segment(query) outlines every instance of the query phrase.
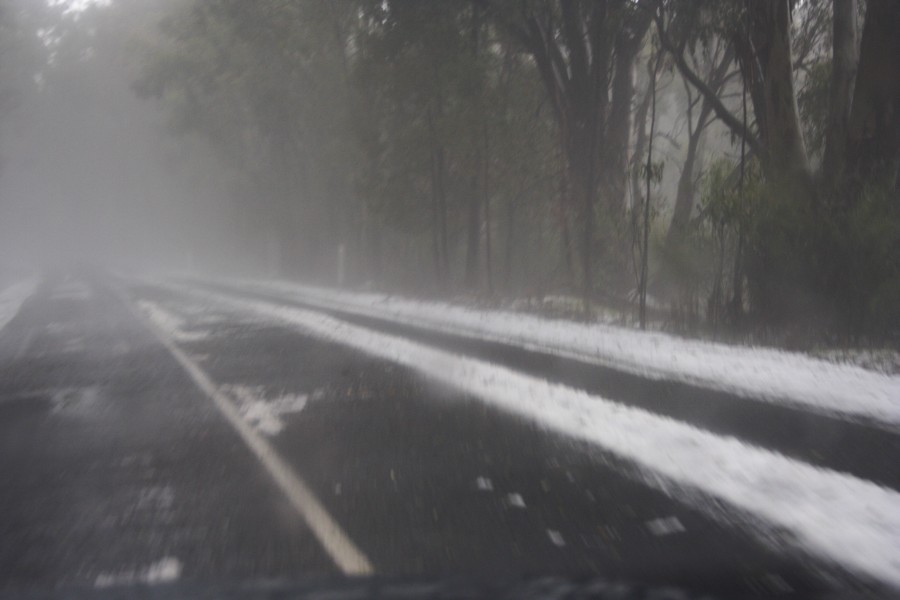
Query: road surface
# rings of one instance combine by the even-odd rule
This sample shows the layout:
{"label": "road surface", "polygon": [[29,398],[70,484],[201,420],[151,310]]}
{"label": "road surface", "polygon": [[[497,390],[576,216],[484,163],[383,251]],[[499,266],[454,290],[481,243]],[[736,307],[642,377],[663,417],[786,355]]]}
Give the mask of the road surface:
{"label": "road surface", "polygon": [[[771,595],[839,589],[884,591],[884,583],[803,550],[786,533],[725,506],[701,506],[635,475],[635,467],[590,444],[574,440],[492,406],[410,369],[243,311],[209,307],[176,288],[93,273],[67,272],[47,277],[0,335],[0,590],[190,581],[217,583],[362,575],[420,579],[455,577],[502,579],[555,575],[641,582],[721,594]],[[540,376],[637,406],[819,466],[898,489],[900,448],[897,433],[791,409],[736,400],[723,412],[713,392],[639,377],[491,343],[471,341],[330,310],[330,314],[349,323]],[[256,295],[256,299],[290,306],[291,299]],[[214,293],[236,294],[219,285]]]}

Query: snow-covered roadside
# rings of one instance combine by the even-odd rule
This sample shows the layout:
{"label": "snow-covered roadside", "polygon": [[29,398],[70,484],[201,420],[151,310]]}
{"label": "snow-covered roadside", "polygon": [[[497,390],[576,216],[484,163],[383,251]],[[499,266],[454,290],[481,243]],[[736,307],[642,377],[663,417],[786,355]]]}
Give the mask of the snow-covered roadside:
{"label": "snow-covered roadside", "polygon": [[15,283],[0,291],[0,329],[2,329],[13,319],[20,309],[22,304],[33,294],[39,283],[38,278],[31,278]]}
{"label": "snow-covered roadside", "polygon": [[900,375],[900,351],[887,348],[875,349],[858,349],[854,348],[844,349],[825,349],[815,350],[810,353],[814,357],[833,363],[854,365],[870,371],[874,371],[889,375]]}
{"label": "snow-covered roadside", "polygon": [[247,290],[273,292],[324,308],[337,308],[358,314],[410,324],[438,331],[511,344],[595,363],[650,378],[679,381],[775,403],[787,404],[848,419],[874,423],[892,430],[900,429],[900,376],[874,372],[855,366],[816,359],[806,355],[765,348],[747,347],[684,339],[658,332],[641,331],[604,324],[586,324],[503,311],[481,311],[444,303],[418,301],[372,293],[355,293],[282,282],[244,282],[239,285]]}
{"label": "snow-covered roadside", "polygon": [[684,423],[494,365],[355,326],[314,311],[184,289],[198,298],[269,321],[286,323],[304,332],[414,369],[439,382],[465,392],[502,409],[536,421],[550,429],[590,442],[640,467],[647,482],[673,494],[695,500],[699,510],[710,510],[710,495],[796,537],[796,543],[812,553],[900,588],[900,493],[852,476],[816,467],[755,446],[707,432]]}

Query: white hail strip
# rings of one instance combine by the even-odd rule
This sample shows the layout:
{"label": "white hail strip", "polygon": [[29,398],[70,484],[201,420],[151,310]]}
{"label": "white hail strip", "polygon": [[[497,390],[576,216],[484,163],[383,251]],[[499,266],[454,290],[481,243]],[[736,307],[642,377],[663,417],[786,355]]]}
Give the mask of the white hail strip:
{"label": "white hail strip", "polygon": [[504,311],[484,311],[438,302],[424,302],[372,293],[354,293],[297,284],[245,282],[241,286],[245,290],[277,292],[287,300],[294,299],[326,309],[338,309],[357,314],[472,338],[512,344],[520,347],[610,367],[649,378],[678,381],[779,404],[791,405],[826,414],[873,423],[889,430],[900,430],[900,377],[873,372],[855,366],[836,364],[795,353],[766,348],[745,347],[680,338],[662,333],[640,331],[604,324],[587,324]]}
{"label": "white hail strip", "polygon": [[[508,412],[523,415],[561,433],[593,443],[644,468],[647,481],[675,494],[682,487],[713,496],[795,536],[798,544],[811,553],[900,587],[900,494],[865,480],[817,467],[732,438],[719,436],[676,420],[614,402],[489,363],[457,355],[349,324],[313,311],[199,292],[186,288],[187,293],[236,309],[291,324],[304,332],[415,369],[437,381],[473,395]],[[710,509],[709,503],[697,496],[699,509]]]}
{"label": "white hail strip", "polygon": [[[218,388],[208,375],[176,346],[164,328],[172,323],[166,320],[154,321],[159,316],[155,313],[149,313],[149,320],[142,319],[161,343],[181,365],[198,387],[208,396],[273,478],[338,567],[347,575],[367,575],[374,572],[371,563],[319,501],[308,486],[277,453],[268,442],[255,431],[253,427],[244,420],[236,407]],[[141,315],[127,300],[122,298],[134,315],[141,319]]]}

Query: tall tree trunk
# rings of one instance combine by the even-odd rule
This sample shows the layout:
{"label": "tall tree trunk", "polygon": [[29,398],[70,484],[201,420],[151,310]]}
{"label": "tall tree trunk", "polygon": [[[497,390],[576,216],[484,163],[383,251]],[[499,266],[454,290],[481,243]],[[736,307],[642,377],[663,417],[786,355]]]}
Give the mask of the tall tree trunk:
{"label": "tall tree trunk", "polygon": [[506,203],[506,213],[505,217],[506,223],[505,229],[506,233],[505,241],[504,262],[504,286],[507,292],[510,290],[512,266],[512,262],[514,239],[515,206],[521,196],[517,194],[516,198],[508,199]]}
{"label": "tall tree trunk", "polygon": [[[641,249],[642,245],[642,240],[639,229],[641,215],[644,207],[639,164],[647,145],[647,134],[646,125],[651,102],[651,87],[649,86],[637,107],[634,120],[635,134],[635,143],[633,164],[631,170],[631,257],[635,279],[635,284],[638,289],[641,285],[640,265],[635,260],[635,248]],[[660,63],[658,54],[647,59],[647,72],[649,77],[656,77],[656,72]]]}
{"label": "tall tree trunk", "polygon": [[774,182],[784,186],[789,193],[810,197],[812,190],[812,182],[808,158],[803,138],[794,84],[791,48],[791,9],[789,0],[758,0],[749,4],[755,14],[754,27],[751,37],[754,41],[764,76],[763,98],[765,114],[762,133],[766,152],[765,161],[768,173]]}
{"label": "tall tree trunk", "polygon": [[900,3],[895,0],[869,0],[863,32],[853,102],[848,129],[848,174],[856,193],[868,182],[891,189],[897,185],[900,162],[900,34]]}
{"label": "tall tree trunk", "polygon": [[[576,250],[572,242],[569,221],[569,216],[571,201],[569,179],[569,170],[565,156],[559,156],[559,177],[558,208],[557,212],[560,230],[561,248],[565,263],[566,269],[567,282],[574,285],[575,277]],[[559,146],[561,155],[564,154],[566,143],[562,127],[560,133],[561,140]]]}
{"label": "tall tree trunk", "polygon": [[628,176],[629,152],[632,129],[632,117],[635,88],[634,65],[652,21],[650,11],[638,9],[627,14],[626,26],[617,28],[614,45],[615,55],[609,114],[606,118],[606,135],[603,153],[606,157],[604,164],[607,170],[605,191],[610,215],[620,224],[625,213],[625,200]]}
{"label": "tall tree trunk", "polygon": [[437,149],[437,179],[439,231],[440,254],[441,260],[441,274],[442,280],[445,284],[449,276],[449,256],[447,202],[445,180],[446,164],[444,147],[439,145]]}
{"label": "tall tree trunk", "polygon": [[646,305],[648,282],[649,248],[651,189],[652,173],[652,156],[656,117],[656,71],[654,70],[650,82],[651,105],[650,112],[650,131],[648,141],[648,149],[646,169],[646,197],[644,201],[643,220],[643,230],[639,308],[639,320],[641,329],[646,329]]}
{"label": "tall tree trunk", "polygon": [[479,184],[477,176],[472,176],[467,211],[467,240],[466,249],[465,282],[468,289],[476,289],[478,282],[478,266],[480,249],[481,227],[481,205],[479,197]]}
{"label": "tall tree trunk", "polygon": [[604,135],[607,112],[610,66],[614,37],[611,33],[613,16],[624,15],[627,7],[624,1],[583,3],[575,0],[559,0],[558,21],[552,11],[532,10],[523,3],[522,12],[523,19],[520,25],[501,20],[511,34],[517,38],[534,59],[535,65],[547,92],[560,128],[573,196],[580,206],[580,217],[583,221],[582,250],[583,299],[586,309],[593,291],[594,249],[594,210],[596,190],[597,150],[604,145],[600,137]]}
{"label": "tall tree trunk", "polygon": [[[577,213],[582,222],[581,241],[582,298],[585,312],[588,310],[592,288],[594,226],[593,228],[594,212],[595,182],[594,157],[594,136],[587,134],[588,124],[583,121],[575,126],[577,133],[567,142],[567,179],[573,196],[577,203]],[[567,211],[561,211],[564,227],[568,226]],[[564,229],[564,236],[569,233]]]}
{"label": "tall tree trunk", "polygon": [[383,283],[383,254],[382,233],[381,224],[376,220],[372,219],[368,228],[368,241],[367,245],[368,251],[368,272],[371,279],[376,284]]}
{"label": "tall tree trunk", "polygon": [[632,102],[634,95],[634,79],[633,66],[638,46],[624,35],[619,35],[616,44],[615,71],[612,83],[610,109],[607,125],[606,141],[600,153],[604,156],[601,178],[604,183],[604,193],[608,214],[616,225],[621,223],[624,217],[628,158],[632,125]]}
{"label": "tall tree trunk", "polygon": [[435,255],[437,280],[440,285],[446,285],[449,275],[447,204],[445,179],[446,167],[445,149],[438,136],[438,126],[443,119],[444,103],[443,89],[439,70],[435,67],[432,73],[436,90],[433,109],[429,107],[427,112],[429,133],[433,159],[432,184],[432,194],[434,201],[434,229],[436,234]]}
{"label": "tall tree trunk", "polygon": [[[466,268],[466,286],[473,290],[478,284],[478,259],[480,251],[482,230],[485,235],[485,281],[488,291],[492,291],[491,237],[488,186],[489,167],[488,120],[485,98],[485,82],[479,71],[477,77],[475,94],[480,118],[476,122],[477,131],[473,131],[472,142],[474,152],[473,170],[477,173],[473,176],[468,221],[468,234]],[[472,2],[472,22],[471,49],[474,63],[478,66],[480,61],[481,19],[482,15],[481,6],[476,2]]]}
{"label": "tall tree trunk", "polygon": [[[635,167],[630,169],[631,177],[631,181],[632,211],[639,211],[642,207],[642,203],[638,203],[642,195],[640,188],[640,170],[636,168],[639,158],[643,156],[646,149],[647,137],[646,127],[648,114],[650,106],[650,92],[648,87],[647,92],[636,108],[634,122],[635,134],[634,157]],[[648,73],[652,72],[652,67],[649,67]]]}
{"label": "tall tree trunk", "polygon": [[489,294],[493,293],[492,237],[489,178],[490,174],[490,151],[487,119],[485,115],[482,132],[483,138],[483,155],[482,190],[483,192],[482,203],[484,214],[485,246],[485,270],[487,289]]}
{"label": "tall tree trunk", "polygon": [[[732,272],[732,285],[731,314],[732,322],[735,326],[739,326],[743,316],[744,304],[744,278],[743,269],[745,236],[744,211],[746,174],[747,148],[746,140],[741,139],[741,147],[739,181],[739,211],[741,215],[738,224],[738,237]],[[742,120],[746,128],[747,116],[747,86],[742,85]]]}
{"label": "tall tree trunk", "polygon": [[696,157],[699,144],[700,132],[698,131],[689,137],[685,159],[678,181],[673,211],[673,215],[668,232],[668,238],[671,239],[676,235],[683,232],[687,228],[694,205],[694,176],[696,168]]}
{"label": "tall tree trunk", "polygon": [[711,112],[711,105],[704,99],[702,103],[697,125],[690,131],[684,163],[679,178],[671,223],[668,232],[669,239],[685,230],[689,222],[694,206],[695,189],[694,180],[697,168],[696,163],[701,140],[706,122]]}
{"label": "tall tree trunk", "polygon": [[[584,199],[583,212],[584,225],[582,245],[583,259],[583,298],[585,317],[589,316],[593,292],[593,272],[595,263],[594,256],[594,205],[595,195],[596,135],[589,135],[585,142],[587,146],[587,164],[581,180],[582,194]],[[595,129],[596,125],[594,119],[589,119],[589,130]]]}
{"label": "tall tree trunk", "polygon": [[833,185],[842,179],[843,164],[846,158],[847,131],[850,115],[852,94],[858,59],[857,24],[857,0],[833,0],[833,50],[829,113],[826,131],[826,142],[822,170],[827,182]]}
{"label": "tall tree trunk", "polygon": [[447,240],[446,217],[446,201],[444,185],[444,151],[436,137],[432,112],[429,108],[427,115],[431,134],[430,138],[431,152],[430,170],[432,221],[432,248],[436,279],[441,285],[445,282],[447,274]]}

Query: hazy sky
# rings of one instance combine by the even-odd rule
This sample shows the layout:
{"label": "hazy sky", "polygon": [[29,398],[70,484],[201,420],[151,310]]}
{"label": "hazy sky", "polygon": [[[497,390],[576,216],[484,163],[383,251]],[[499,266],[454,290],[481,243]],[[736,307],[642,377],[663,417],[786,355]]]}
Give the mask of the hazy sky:
{"label": "hazy sky", "polygon": [[[27,91],[20,106],[0,122],[0,231],[4,260],[23,261],[34,257],[42,261],[91,259],[138,260],[164,258],[172,262],[186,261],[196,247],[209,245],[210,237],[223,236],[210,203],[221,201],[227,186],[203,145],[189,143],[167,131],[165,110],[154,103],[138,99],[128,87],[135,75],[135,62],[102,51],[62,57],[55,66],[47,66],[38,78],[42,83]],[[78,12],[94,0],[66,2]]]}

